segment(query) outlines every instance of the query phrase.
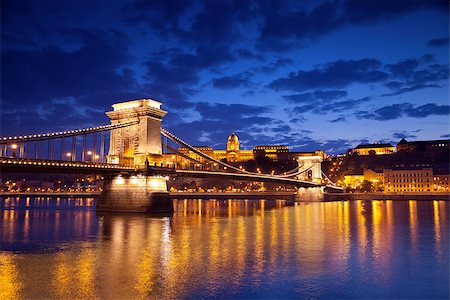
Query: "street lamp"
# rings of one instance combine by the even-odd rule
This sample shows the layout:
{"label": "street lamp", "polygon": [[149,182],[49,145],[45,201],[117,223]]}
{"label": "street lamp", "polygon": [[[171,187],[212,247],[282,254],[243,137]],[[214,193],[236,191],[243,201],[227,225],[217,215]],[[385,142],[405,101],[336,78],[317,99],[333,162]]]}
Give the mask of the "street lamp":
{"label": "street lamp", "polygon": [[92,151],[88,150],[90,151],[87,151],[88,159],[88,161],[91,161],[92,155]]}
{"label": "street lamp", "polygon": [[68,152],[66,154],[68,162],[69,161],[73,160],[71,159],[72,157],[72,153]]}
{"label": "street lamp", "polygon": [[16,157],[16,150],[18,146],[16,145],[18,144],[12,144],[11,147],[13,150],[13,154],[12,155],[15,159]]}
{"label": "street lamp", "polygon": [[94,157],[97,162],[100,157],[99,155],[95,155]]}

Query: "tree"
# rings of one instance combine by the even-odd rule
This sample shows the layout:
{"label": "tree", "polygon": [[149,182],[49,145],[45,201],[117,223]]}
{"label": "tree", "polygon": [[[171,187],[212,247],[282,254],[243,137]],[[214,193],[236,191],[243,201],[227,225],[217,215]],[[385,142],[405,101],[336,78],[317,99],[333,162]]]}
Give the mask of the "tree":
{"label": "tree", "polygon": [[374,188],[372,184],[372,182],[365,180],[364,180],[361,185],[360,187],[360,191],[363,192],[371,192],[375,189]]}

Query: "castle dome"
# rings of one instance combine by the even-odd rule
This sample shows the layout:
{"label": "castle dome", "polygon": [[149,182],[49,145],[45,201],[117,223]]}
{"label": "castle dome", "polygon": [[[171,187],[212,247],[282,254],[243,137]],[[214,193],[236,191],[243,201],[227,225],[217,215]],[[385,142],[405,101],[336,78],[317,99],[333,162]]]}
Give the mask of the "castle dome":
{"label": "castle dome", "polygon": [[240,143],[239,142],[237,135],[233,132],[228,138],[228,142]]}
{"label": "castle dome", "polygon": [[239,140],[237,135],[233,132],[228,138],[227,143],[227,150],[230,151],[235,151],[239,150]]}

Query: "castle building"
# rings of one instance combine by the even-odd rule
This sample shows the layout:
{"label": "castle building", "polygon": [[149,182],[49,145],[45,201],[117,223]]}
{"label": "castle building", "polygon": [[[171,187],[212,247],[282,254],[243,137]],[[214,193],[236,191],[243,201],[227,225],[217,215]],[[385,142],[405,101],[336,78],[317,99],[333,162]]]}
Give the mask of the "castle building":
{"label": "castle building", "polygon": [[[219,161],[224,161],[232,163],[253,160],[259,156],[265,156],[275,161],[289,159],[297,159],[298,157],[311,156],[319,156],[323,159],[327,158],[326,155],[323,151],[307,152],[289,152],[289,147],[284,145],[263,145],[255,146],[252,150],[242,149],[241,150],[238,136],[233,131],[227,139],[226,148],[222,150],[220,149],[216,150],[207,146],[195,146],[194,148],[207,155]],[[180,166],[184,168],[190,165],[199,163],[204,164],[212,164],[209,161],[185,147],[178,148],[178,154],[166,154],[166,164],[171,165],[172,163]]]}
{"label": "castle building", "polygon": [[423,151],[431,152],[445,150],[449,150],[450,140],[437,140],[423,141],[419,141],[409,142],[403,138],[399,142],[396,146],[396,151],[399,152]]}
{"label": "castle building", "polygon": [[391,144],[387,143],[381,143],[379,144],[361,144],[351,150],[352,154],[365,155],[378,155],[389,154],[394,153],[395,149]]}

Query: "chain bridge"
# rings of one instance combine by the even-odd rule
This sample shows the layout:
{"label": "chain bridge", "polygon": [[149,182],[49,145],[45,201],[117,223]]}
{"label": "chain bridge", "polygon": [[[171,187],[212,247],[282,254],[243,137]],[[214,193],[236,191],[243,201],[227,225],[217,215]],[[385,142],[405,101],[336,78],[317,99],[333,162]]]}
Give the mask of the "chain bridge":
{"label": "chain bridge", "polygon": [[[321,192],[325,189],[340,191],[321,171],[321,157],[313,156],[297,158],[297,167],[282,174],[265,174],[247,171],[230,163],[219,160],[192,146],[176,135],[161,127],[161,122],[167,112],[161,109],[161,103],[150,98],[113,104],[113,110],[106,113],[110,120],[108,125],[48,133],[0,137],[0,171],[5,172],[68,173],[89,174],[105,175],[105,182],[102,193],[98,200],[97,210],[128,211],[165,212],[173,210],[170,194],[167,190],[167,180],[175,176],[181,176],[197,178],[212,178],[268,182],[291,185],[299,188],[299,195],[309,189],[320,190]],[[187,156],[168,144],[168,140],[195,153],[198,159]],[[172,158],[176,155],[190,162],[189,166],[176,164]]]}

